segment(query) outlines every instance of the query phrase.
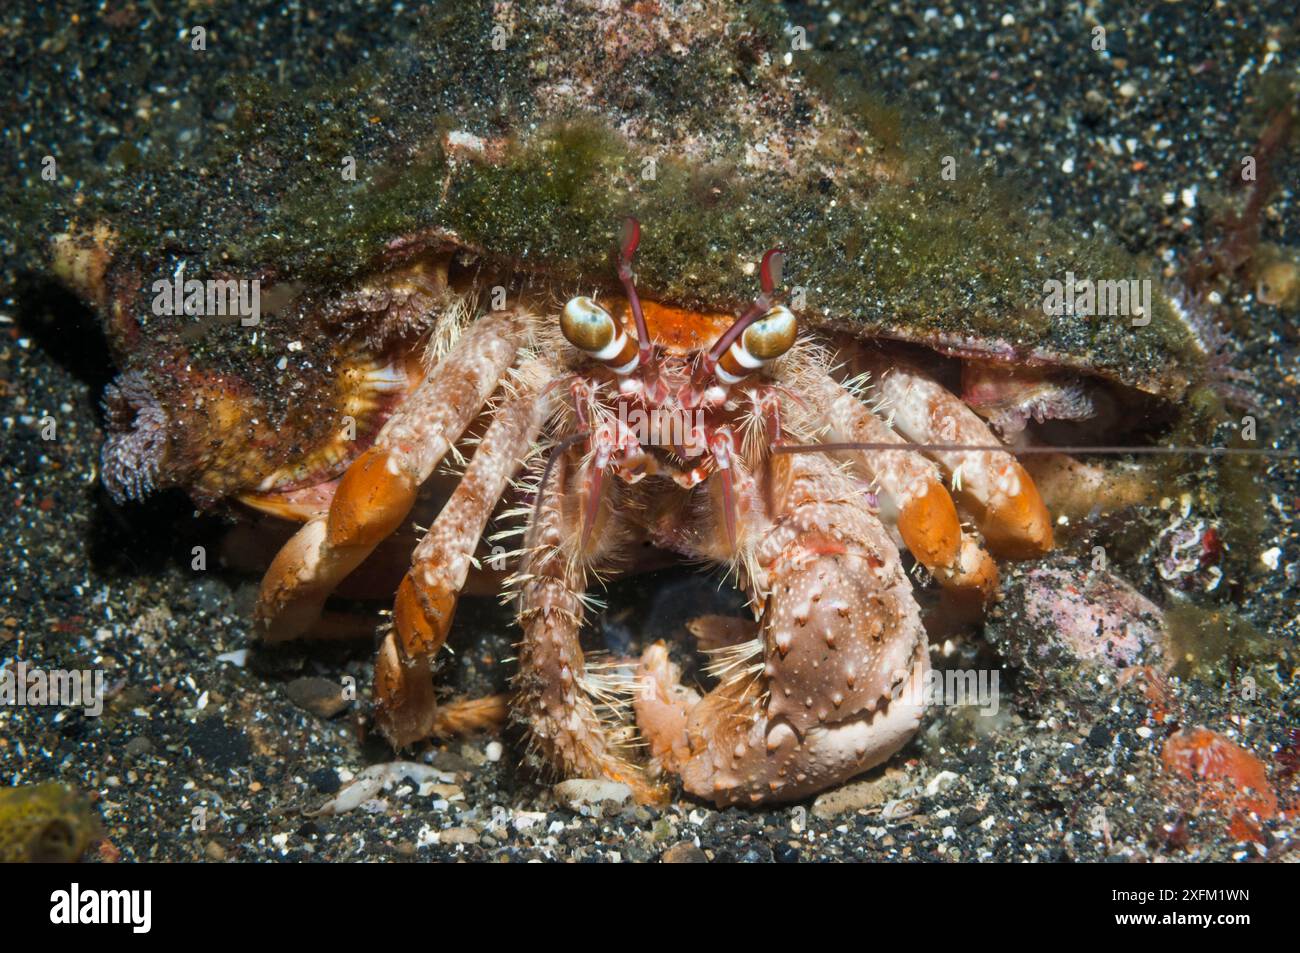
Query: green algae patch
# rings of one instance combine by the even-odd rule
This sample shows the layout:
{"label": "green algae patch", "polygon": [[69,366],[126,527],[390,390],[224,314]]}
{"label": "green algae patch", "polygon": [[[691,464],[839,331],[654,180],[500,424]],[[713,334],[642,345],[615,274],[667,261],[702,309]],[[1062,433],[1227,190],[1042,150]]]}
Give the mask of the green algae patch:
{"label": "green algae patch", "polygon": [[98,815],[86,797],[71,787],[55,782],[0,788],[0,863],[34,862],[38,863],[73,862],[79,859],[96,839],[102,836],[102,827]]}
{"label": "green algae patch", "polygon": [[[1013,345],[1020,353],[1034,351],[1077,367],[1092,368],[1124,382],[1172,396],[1200,377],[1205,358],[1201,347],[1173,309],[1154,270],[1098,237],[1080,234],[1058,221],[1026,213],[1024,198],[990,169],[965,155],[936,124],[874,95],[844,55],[809,56],[802,71],[809,85],[824,94],[862,135],[858,149],[842,151],[860,163],[891,166],[896,173],[873,185],[869,173],[857,180],[859,203],[842,203],[826,214],[824,238],[846,251],[833,271],[824,268],[818,276],[827,283],[826,313],[859,322],[867,333],[886,333],[899,328]],[[1152,302],[1149,324],[1135,326],[1126,315],[1046,314],[1047,280],[1064,281],[1069,274],[1097,281],[1149,280]]]}
{"label": "green algae patch", "polygon": [[[1142,280],[1143,271],[1122,253],[1099,242],[1074,238],[1054,223],[1034,221],[1017,208],[998,182],[973,174],[957,183],[867,182],[859,193],[831,185],[814,171],[777,180],[746,171],[741,152],[700,166],[635,148],[593,119],[547,126],[530,140],[515,143],[502,163],[460,162],[452,169],[438,155],[398,177],[399,185],[367,197],[363,223],[344,243],[358,252],[388,234],[430,225],[447,228],[496,259],[529,271],[542,271],[561,283],[612,284],[608,255],[621,218],[632,213],[641,220],[644,236],[637,271],[647,295],[712,311],[741,308],[756,292],[751,266],[767,247],[784,246],[788,252],[787,283],[802,290],[806,316],[839,328],[853,327],[863,334],[1005,343],[1022,352],[1091,368],[1154,390],[1171,377],[1178,387],[1195,376],[1201,353],[1159,289],[1153,289],[1151,323],[1135,328],[1128,316],[1048,315],[1042,306],[1049,280],[1065,281],[1067,274],[1104,280]],[[357,221],[320,212],[309,221],[332,220],[337,228]],[[446,197],[436,204],[429,196],[446,175]],[[655,178],[647,182],[640,173],[649,159],[655,161]]]}
{"label": "green algae patch", "polygon": [[1236,610],[1228,605],[1204,607],[1184,602],[1165,608],[1164,625],[1170,646],[1169,654],[1173,673],[1185,677],[1196,677],[1220,680],[1242,673],[1252,675],[1261,691],[1279,688],[1269,668],[1279,662],[1283,649],[1277,638],[1262,632]]}
{"label": "green algae patch", "polygon": [[[447,198],[433,219],[499,260],[547,273],[558,281],[610,285],[609,252],[621,218],[631,213],[641,219],[644,236],[637,271],[646,294],[684,305],[716,310],[741,308],[757,292],[751,266],[768,246],[788,249],[787,284],[802,290],[807,315],[838,327],[856,327],[862,334],[1005,342],[1022,351],[1072,358],[1073,363],[1153,386],[1180,365],[1184,382],[1199,364],[1199,350],[1158,290],[1153,293],[1151,324],[1134,328],[1126,316],[1047,315],[1042,308],[1046,281],[1072,274],[1136,280],[1142,271],[1121,253],[1098,242],[1075,240],[1052,223],[1036,223],[1017,210],[1001,189],[981,179],[950,187],[915,183],[884,183],[863,197],[828,188],[817,174],[775,181],[745,172],[740,154],[701,167],[635,150],[596,122],[550,126],[531,141],[518,144],[502,164],[475,163],[452,172]],[[648,158],[656,158],[655,180],[646,183],[637,173]]]}
{"label": "green algae patch", "polygon": [[[1156,285],[1149,325],[1135,328],[1127,317],[1043,313],[1046,282],[1067,277],[1122,281],[1150,277],[1133,259],[1101,242],[1024,212],[1022,199],[985,169],[962,166],[952,181],[940,175],[947,143],[931,126],[868,94],[844,64],[809,53],[785,66],[779,20],[765,5],[728,11],[723,37],[706,26],[619,62],[617,44],[570,42],[605,22],[592,10],[570,17],[522,9],[500,51],[488,45],[497,23],[490,3],[433,11],[407,46],[304,90],[283,89],[256,78],[231,81],[232,114],[195,157],[124,150],[80,217],[113,208],[125,254],[136,259],[142,279],[167,273],[184,257],[192,275],[231,274],[333,288],[373,270],[396,241],[429,231],[455,237],[496,267],[568,287],[616,288],[609,252],[625,215],[639,217],[644,233],[636,271],[646,295],[701,310],[738,310],[757,293],[754,265],[768,247],[787,249],[786,281],[807,324],[996,352],[1006,360],[1060,363],[1175,398],[1199,374],[1203,355]],[[486,143],[481,154],[447,145],[452,132]],[[116,195],[127,171],[139,183],[125,200]],[[790,159],[771,158],[763,139],[770,134]]]}
{"label": "green algae patch", "polygon": [[579,122],[550,126],[531,141],[516,145],[501,164],[468,163],[453,176],[440,216],[441,223],[497,259],[539,269],[574,280],[585,274],[603,278],[600,262],[608,263],[612,239],[630,206],[618,207],[618,196],[631,176],[636,156],[617,137],[595,122]]}

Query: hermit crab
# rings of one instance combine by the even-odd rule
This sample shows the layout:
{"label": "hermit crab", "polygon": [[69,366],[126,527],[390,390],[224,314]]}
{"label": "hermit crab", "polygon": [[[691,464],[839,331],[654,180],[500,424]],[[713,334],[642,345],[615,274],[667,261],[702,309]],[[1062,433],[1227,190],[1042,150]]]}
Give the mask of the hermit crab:
{"label": "hermit crab", "polygon": [[[255,610],[257,633],[268,642],[323,635],[325,602],[392,536],[411,558],[381,633],[374,680],[375,722],[396,747],[515,716],[537,765],[567,776],[610,776],[653,800],[669,777],[718,804],[791,800],[821,790],[888,758],[915,732],[924,708],[907,689],[931,664],[912,575],[936,581],[949,605],[981,606],[998,586],[996,558],[1034,559],[1054,546],[1047,485],[1107,493],[1106,473],[1044,454],[1032,476],[1011,450],[1094,435],[1136,442],[1179,424],[1179,401],[1198,393],[1208,354],[1161,286],[1137,316],[1045,311],[1043,283],[1074,275],[1129,279],[1142,269],[1120,252],[1023,215],[983,176],[941,178],[937,143],[840,86],[834,64],[796,57],[782,23],[723,3],[618,6],[452,4],[412,44],[420,70],[366,71],[336,99],[337,83],[318,93],[308,122],[290,104],[243,101],[202,167],[239,174],[150,179],[100,220],[79,208],[55,249],[55,269],[99,311],[121,374],[106,393],[102,481],[118,503],[177,486],[205,508],[225,503],[301,524],[266,569]],[[751,618],[702,631],[717,681],[701,696],[658,643],[620,666],[589,666],[579,640],[591,588],[648,548],[724,571],[748,597]],[[519,626],[518,673],[510,700],[440,701],[433,672],[463,588],[485,578],[515,602]],[[213,309],[212,282],[259,282],[261,315]],[[153,284],[201,279],[193,307],[154,308]],[[146,240],[162,214],[171,227],[166,243]],[[694,98],[673,93],[682,77],[697,79]]]}
{"label": "hermit crab", "polygon": [[[607,309],[586,296],[573,297],[556,317],[526,300],[474,322],[395,409],[371,446],[342,475],[326,513],[311,518],[275,558],[263,582],[257,612],[269,639],[305,635],[333,587],[408,517],[419,489],[499,389],[491,420],[456,487],[420,543],[395,598],[392,626],[379,651],[375,681],[379,723],[399,748],[428,736],[440,721],[429,666],[443,644],[481,538],[513,476],[544,433],[552,448],[528,494],[534,497],[515,576],[521,639],[516,709],[545,761],[567,776],[606,776],[649,792],[640,770],[623,757],[602,714],[602,690],[588,674],[578,637],[591,575],[618,565],[632,541],[644,539],[696,561],[732,566],[759,620],[747,638],[711,648],[725,653],[730,676],[704,698],[681,686],[662,644],[647,648],[631,688],[638,723],[659,766],[681,776],[689,792],[726,801],[796,798],[858,773],[891,755],[914,731],[923,707],[890,701],[927,661],[926,639],[894,537],[946,586],[988,594],[997,572],[978,536],[964,530],[943,478],[960,472],[963,494],[991,547],[1003,553],[1039,554],[1052,545],[1049,517],[1027,473],[1011,455],[994,451],[937,453],[933,462],[907,448],[904,440],[988,445],[997,439],[974,413],[920,370],[890,365],[873,386],[892,426],[831,375],[828,356],[798,336],[796,315],[773,300],[782,252],[769,250],[761,265],[762,294],[733,321],[640,301],[630,267],[640,229],[631,219],[617,260],[625,297]],[[825,433],[836,439],[894,441],[897,451],[853,452],[846,468],[825,456],[773,453],[788,443],[809,444]]]}

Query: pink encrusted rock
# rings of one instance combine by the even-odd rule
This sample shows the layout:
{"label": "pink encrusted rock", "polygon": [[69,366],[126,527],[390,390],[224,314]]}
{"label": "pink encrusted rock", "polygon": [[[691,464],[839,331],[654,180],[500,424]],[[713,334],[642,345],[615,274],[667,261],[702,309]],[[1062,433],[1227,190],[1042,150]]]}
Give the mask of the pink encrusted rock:
{"label": "pink encrusted rock", "polygon": [[[1158,607],[1121,578],[1108,571],[1041,567],[1027,572],[1023,583],[1037,594],[1027,602],[1026,617],[1046,637],[1071,650],[1079,661],[1103,663],[1118,667],[1150,662],[1152,654],[1163,654],[1162,612]],[[1045,654],[1050,650],[1044,645],[1038,654]]]}
{"label": "pink encrusted rock", "polygon": [[1115,573],[1059,557],[1050,561],[1019,566],[1003,580],[1003,599],[989,619],[985,634],[1018,672],[1017,682],[1020,699],[1031,704],[1045,688],[1050,693],[1062,692],[1080,702],[1094,698],[1099,675],[1139,664],[1165,668],[1167,647],[1162,610]]}

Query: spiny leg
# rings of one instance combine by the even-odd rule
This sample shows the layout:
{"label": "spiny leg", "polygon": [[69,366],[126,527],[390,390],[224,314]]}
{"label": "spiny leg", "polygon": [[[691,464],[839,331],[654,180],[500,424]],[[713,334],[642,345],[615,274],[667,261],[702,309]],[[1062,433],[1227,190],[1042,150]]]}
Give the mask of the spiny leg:
{"label": "spiny leg", "polygon": [[263,578],[256,614],[264,638],[275,641],[299,637],[309,631],[319,616],[325,600],[341,580],[365,560],[376,545],[405,521],[421,484],[474,419],[514,359],[523,318],[515,313],[494,313],[470,325],[449,354],[433,369],[386,423],[373,444],[352,463],[341,480],[326,515],[309,520],[281,550]]}
{"label": "spiny leg", "polygon": [[[460,592],[469,574],[475,549],[500,498],[525,459],[553,405],[553,393],[545,388],[550,378],[540,361],[523,364],[516,376],[516,393],[495,409],[493,417],[457,487],[412,555],[411,567],[398,588],[394,606],[394,629],[386,634],[376,665],[375,682],[378,727],[398,749],[430,735],[441,717],[432,692],[432,661],[447,638]],[[505,704],[485,707],[481,713],[496,718],[504,714]],[[466,711],[459,730],[487,725],[471,725]]]}
{"label": "spiny leg", "polygon": [[953,501],[942,481],[936,464],[918,452],[907,450],[908,443],[866,407],[856,395],[825,373],[809,374],[805,393],[820,406],[826,406],[827,442],[897,443],[899,450],[851,451],[852,465],[874,484],[881,507],[881,520],[896,527],[909,552],[947,588],[960,591],[974,591],[986,597],[997,587],[997,565],[972,534],[963,530]]}
{"label": "spiny leg", "polygon": [[[760,636],[750,645],[730,648],[722,683],[702,698],[678,685],[678,672],[659,643],[643,653],[635,702],[638,723],[661,767],[680,775],[687,791],[723,803],[791,800],[821,790],[885,760],[907,741],[918,725],[924,707],[897,697],[902,686],[924,674],[928,661],[925,636],[909,584],[888,531],[867,508],[857,485],[820,454],[805,454],[783,461],[785,489],[774,502],[772,518],[740,561],[747,590],[763,605]],[[712,531],[721,536],[725,517],[714,511]]]}
{"label": "spiny leg", "polygon": [[530,734],[533,753],[548,767],[567,777],[605,777],[628,784],[641,802],[662,800],[664,792],[647,781],[642,771],[621,753],[608,724],[600,715],[599,689],[593,685],[579,641],[588,560],[596,560],[613,535],[609,527],[589,540],[587,552],[578,553],[582,502],[574,488],[584,485],[583,469],[573,464],[576,454],[564,453],[547,485],[539,488],[542,500],[525,540],[526,561],[517,582],[520,586],[519,622],[523,630],[513,715]]}
{"label": "spiny leg", "polygon": [[[995,451],[936,451],[928,453],[949,475],[958,496],[972,508],[988,546],[994,553],[1014,558],[1033,558],[1049,551],[1054,544],[1050,516],[1029,474],[1010,453]],[[881,360],[871,361],[876,374],[871,386],[874,394],[889,410],[891,426],[911,442],[921,444],[969,444],[985,446],[1000,443],[985,423],[957,397],[919,370],[904,366],[889,366]]]}

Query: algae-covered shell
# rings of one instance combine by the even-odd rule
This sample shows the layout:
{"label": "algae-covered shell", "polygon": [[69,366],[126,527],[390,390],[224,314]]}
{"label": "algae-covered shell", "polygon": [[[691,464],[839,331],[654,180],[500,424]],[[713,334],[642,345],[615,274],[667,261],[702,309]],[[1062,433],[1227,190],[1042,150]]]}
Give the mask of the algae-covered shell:
{"label": "algae-covered shell", "polygon": [[[285,432],[311,444],[314,422],[337,419],[340,397],[327,381],[354,352],[343,348],[324,301],[379,274],[437,251],[460,250],[463,267],[563,291],[617,288],[608,254],[621,219],[634,214],[646,234],[636,263],[642,293],[663,302],[716,312],[741,308],[754,294],[753,264],[765,248],[781,245],[789,252],[786,281],[803,322],[856,335],[919,342],[941,351],[1011,364],[1061,367],[1174,402],[1202,375],[1205,353],[1155,280],[1147,321],[1044,311],[1047,283],[1073,276],[1100,281],[1156,278],[1121,251],[1025,213],[1013,191],[944,146],[943,136],[873,99],[858,76],[815,50],[769,6],[709,2],[664,5],[483,3],[438,4],[403,50],[318,88],[285,92],[250,80],[226,121],[216,123],[199,157],[143,156],[129,180],[88,187],[58,254],[63,272],[102,307],[119,364],[141,373],[164,407],[193,390],[193,375],[255,412],[245,443],[264,446]],[[287,303],[257,330],[153,312],[149,288],[184,264],[190,276],[257,279]],[[284,464],[288,451],[260,460],[261,469]]]}
{"label": "algae-covered shell", "polygon": [[79,859],[94,841],[102,837],[102,827],[98,815],[83,794],[72,788],[56,782],[0,788],[0,863],[29,862],[47,863],[58,862],[73,862]]}

